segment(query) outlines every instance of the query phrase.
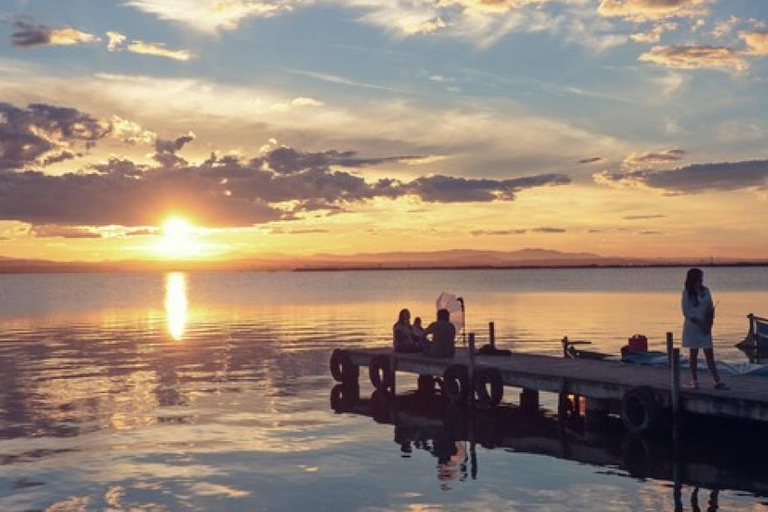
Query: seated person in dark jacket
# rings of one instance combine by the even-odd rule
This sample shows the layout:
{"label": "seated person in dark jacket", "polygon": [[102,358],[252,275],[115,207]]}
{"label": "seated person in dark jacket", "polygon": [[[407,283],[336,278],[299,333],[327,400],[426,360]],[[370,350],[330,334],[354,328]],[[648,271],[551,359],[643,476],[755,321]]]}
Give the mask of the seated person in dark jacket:
{"label": "seated person in dark jacket", "polygon": [[454,356],[455,352],[455,341],[456,331],[455,327],[450,321],[450,313],[447,309],[442,309],[437,312],[437,321],[430,324],[424,332],[428,335],[432,334],[432,339],[428,346],[424,352],[427,356],[449,358]]}

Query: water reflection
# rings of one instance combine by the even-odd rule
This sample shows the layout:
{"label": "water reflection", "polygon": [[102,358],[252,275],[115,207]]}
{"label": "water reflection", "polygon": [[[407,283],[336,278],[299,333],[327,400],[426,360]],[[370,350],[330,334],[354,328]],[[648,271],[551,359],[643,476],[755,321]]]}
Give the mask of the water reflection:
{"label": "water reflection", "polygon": [[175,272],[166,275],[165,294],[165,307],[167,318],[167,325],[169,333],[174,340],[179,341],[183,338],[186,328],[188,320],[187,277],[184,273]]}
{"label": "water reflection", "polygon": [[420,450],[437,459],[437,484],[441,490],[450,490],[449,482],[467,479],[467,469],[472,480],[482,479],[478,451],[479,446],[488,450],[501,449],[510,452],[543,455],[609,469],[611,475],[669,482],[675,510],[684,510],[684,496],[690,494],[691,510],[699,511],[699,493],[708,493],[708,511],[717,510],[722,487],[760,496],[768,496],[767,470],[763,462],[768,459],[768,449],[762,441],[764,436],[761,425],[689,417],[687,421],[686,438],[681,445],[664,436],[645,437],[627,433],[618,418],[611,418],[596,431],[591,431],[588,422],[571,417],[560,420],[552,413],[543,410],[533,413],[508,404],[489,411],[446,405],[440,396],[428,397],[417,394],[392,395],[388,392],[375,391],[369,399],[360,398],[358,391],[340,383],[331,390],[331,408],[336,412],[370,417],[378,423],[394,425],[394,442],[404,457],[413,459]]}

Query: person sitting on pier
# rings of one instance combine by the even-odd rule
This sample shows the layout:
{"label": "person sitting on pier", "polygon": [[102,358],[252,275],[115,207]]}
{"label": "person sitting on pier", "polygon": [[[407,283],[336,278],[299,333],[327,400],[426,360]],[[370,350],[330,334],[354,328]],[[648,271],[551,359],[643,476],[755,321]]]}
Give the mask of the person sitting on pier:
{"label": "person sitting on pier", "polygon": [[413,323],[412,330],[414,341],[418,347],[423,348],[427,346],[426,332],[422,326],[422,321],[421,317],[416,317]]}
{"label": "person sitting on pier", "polygon": [[712,297],[709,289],[703,285],[703,271],[697,268],[692,268],[687,271],[685,286],[682,296],[682,309],[684,317],[683,334],[683,347],[690,348],[690,356],[691,388],[698,388],[697,371],[699,349],[703,349],[707,365],[713,379],[715,389],[728,389],[727,385],[721,380],[715,363],[713,351],[712,329],[715,313]]}
{"label": "person sitting on pier", "polygon": [[410,323],[410,311],[407,309],[402,309],[399,314],[397,322],[393,326],[393,347],[395,352],[406,353],[411,353],[420,351],[420,349],[417,345],[414,340],[412,327]]}
{"label": "person sitting on pier", "polygon": [[426,335],[432,334],[432,340],[424,351],[425,355],[433,357],[452,358],[455,353],[455,343],[456,331],[455,327],[450,321],[450,312],[446,309],[440,309],[437,313],[437,321],[430,324],[425,331]]}

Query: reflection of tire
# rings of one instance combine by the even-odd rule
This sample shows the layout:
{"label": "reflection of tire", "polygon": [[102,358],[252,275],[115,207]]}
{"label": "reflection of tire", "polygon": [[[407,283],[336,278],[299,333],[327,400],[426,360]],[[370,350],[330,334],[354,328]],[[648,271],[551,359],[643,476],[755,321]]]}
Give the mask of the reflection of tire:
{"label": "reflection of tire", "polygon": [[385,390],[390,388],[394,382],[394,373],[390,368],[390,360],[388,356],[384,355],[374,356],[369,364],[369,374],[370,380],[375,389],[380,390]]}
{"label": "reflection of tire", "polygon": [[384,423],[388,424],[393,423],[392,413],[393,397],[386,389],[378,389],[372,393],[370,400],[372,418],[378,423]]}
{"label": "reflection of tire", "polygon": [[334,379],[338,382],[342,382],[347,383],[352,381],[356,381],[359,375],[359,367],[352,364],[349,354],[346,350],[335,349],[331,356],[329,364],[331,373]]}
{"label": "reflection of tire", "polygon": [[344,412],[346,411],[359,400],[359,387],[355,384],[350,385],[344,384],[336,384],[331,391],[330,400],[331,408],[336,412]]}
{"label": "reflection of tire", "polygon": [[646,386],[641,386],[633,388],[626,392],[622,398],[621,405],[621,416],[624,423],[628,430],[632,433],[641,433],[649,431],[658,425],[661,411],[658,403],[651,388]]}
{"label": "reflection of tire", "polygon": [[436,383],[435,378],[431,375],[419,375],[417,382],[417,390],[420,395],[425,396],[433,396],[436,391]]}
{"label": "reflection of tire", "polygon": [[474,375],[474,389],[477,402],[480,407],[488,408],[497,406],[500,402],[503,396],[503,383],[501,375],[498,369],[494,368],[479,368]]}
{"label": "reflection of tire", "polygon": [[638,435],[630,434],[625,439],[622,446],[623,463],[626,470],[632,477],[639,478],[647,478],[653,476],[653,469],[655,465],[655,459],[652,444],[646,439]]}
{"label": "reflection of tire", "polygon": [[469,379],[467,367],[462,365],[450,365],[445,371],[443,379],[444,380],[443,389],[444,394],[449,401],[453,403],[466,400],[469,393]]}

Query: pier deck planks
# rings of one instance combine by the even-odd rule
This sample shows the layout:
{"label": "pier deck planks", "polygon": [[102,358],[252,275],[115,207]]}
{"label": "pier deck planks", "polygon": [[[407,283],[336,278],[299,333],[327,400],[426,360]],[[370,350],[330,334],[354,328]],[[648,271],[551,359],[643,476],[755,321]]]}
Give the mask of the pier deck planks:
{"label": "pier deck planks", "polygon": [[[650,386],[663,405],[669,405],[671,401],[671,378],[669,368],[661,368],[612,362],[516,353],[509,357],[475,356],[475,367],[493,367],[498,369],[506,386],[532,389],[549,392],[558,392],[565,390],[570,393],[597,399],[620,400],[625,392],[636,386]],[[734,417],[768,422],[768,378],[752,376],[726,376],[730,390],[713,390],[708,372],[700,369],[701,388],[696,390],[683,387],[681,391],[682,408],[686,411],[715,416]],[[469,359],[466,349],[458,349],[454,359],[429,358],[419,354],[408,354],[394,353],[388,348],[348,350],[352,363],[361,366],[367,366],[375,355],[386,355],[392,357],[397,371],[421,374],[441,375],[450,364],[468,365]],[[682,375],[683,382],[687,382],[687,375]]]}

